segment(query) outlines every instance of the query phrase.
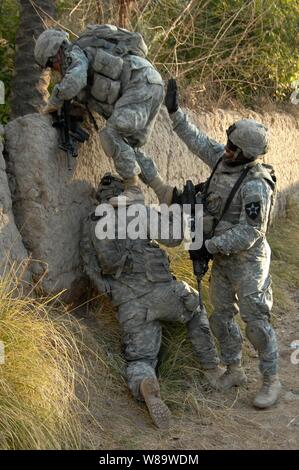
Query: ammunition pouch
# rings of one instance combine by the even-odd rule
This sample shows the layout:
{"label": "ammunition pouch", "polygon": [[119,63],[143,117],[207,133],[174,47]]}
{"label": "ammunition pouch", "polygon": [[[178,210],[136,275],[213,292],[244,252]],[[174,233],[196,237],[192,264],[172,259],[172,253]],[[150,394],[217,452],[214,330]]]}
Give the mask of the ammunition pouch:
{"label": "ammunition pouch", "polygon": [[112,105],[116,102],[118,98],[120,93],[121,85],[120,81],[116,81],[102,75],[95,72],[92,85],[90,91],[92,97],[98,101]]}
{"label": "ammunition pouch", "polygon": [[113,80],[117,80],[119,79],[123,69],[123,60],[121,57],[113,55],[109,53],[104,50],[99,48],[96,52],[92,67],[94,71],[109,78]]}

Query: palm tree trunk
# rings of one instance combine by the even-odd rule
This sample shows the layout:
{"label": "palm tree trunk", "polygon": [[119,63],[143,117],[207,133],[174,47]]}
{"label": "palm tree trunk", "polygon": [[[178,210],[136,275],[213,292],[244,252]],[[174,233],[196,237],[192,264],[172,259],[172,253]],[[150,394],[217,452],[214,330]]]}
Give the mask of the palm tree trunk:
{"label": "palm tree trunk", "polygon": [[41,71],[40,67],[35,63],[34,54],[34,47],[36,38],[41,34],[46,27],[44,23],[49,24],[49,19],[43,12],[54,18],[55,12],[55,0],[19,0],[20,6],[20,20],[19,27],[16,39],[16,53],[11,95],[11,113],[10,117],[13,119],[27,114],[38,112],[46,104],[48,96],[48,88],[50,77],[49,73],[45,71]]}

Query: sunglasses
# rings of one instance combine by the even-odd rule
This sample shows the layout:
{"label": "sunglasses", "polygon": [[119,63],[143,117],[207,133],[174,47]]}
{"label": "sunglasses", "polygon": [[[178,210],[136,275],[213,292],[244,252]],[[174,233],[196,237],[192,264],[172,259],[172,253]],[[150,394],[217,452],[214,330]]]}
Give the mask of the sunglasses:
{"label": "sunglasses", "polygon": [[236,129],[236,125],[234,124],[233,124],[226,130],[227,138],[227,142],[226,147],[230,150],[235,152],[240,147],[238,147],[231,141],[229,137],[234,130]]}
{"label": "sunglasses", "polygon": [[227,142],[226,146],[228,150],[230,150],[234,152],[238,150],[239,146],[238,148],[235,144],[232,143],[230,139],[228,139]]}

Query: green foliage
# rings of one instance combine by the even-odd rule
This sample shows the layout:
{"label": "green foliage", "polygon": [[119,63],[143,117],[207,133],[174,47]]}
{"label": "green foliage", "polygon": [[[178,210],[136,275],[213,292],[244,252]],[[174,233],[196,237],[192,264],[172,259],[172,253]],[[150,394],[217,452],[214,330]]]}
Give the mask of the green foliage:
{"label": "green foliage", "polygon": [[206,93],[213,99],[236,98],[248,105],[255,98],[266,95],[275,100],[283,100],[289,97],[291,92],[290,84],[299,74],[298,43],[298,28],[299,6],[298,0],[193,0],[172,0],[168,1],[149,2],[151,5],[137,21],[136,27],[144,32],[150,47],[151,57],[164,74],[175,75]]}
{"label": "green foliage", "polygon": [[[6,97],[9,96],[11,85],[15,52],[15,44],[16,36],[19,20],[19,6],[17,0],[0,0],[0,80],[5,84],[5,93]],[[9,107],[9,103],[6,99],[6,103],[3,105],[0,104],[0,123],[5,123],[8,121]]]}

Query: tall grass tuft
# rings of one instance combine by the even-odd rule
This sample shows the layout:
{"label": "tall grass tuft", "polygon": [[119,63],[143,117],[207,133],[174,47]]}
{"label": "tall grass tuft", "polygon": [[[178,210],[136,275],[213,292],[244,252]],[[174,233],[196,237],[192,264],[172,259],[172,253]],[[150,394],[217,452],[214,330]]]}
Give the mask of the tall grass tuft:
{"label": "tall grass tuft", "polygon": [[84,407],[75,396],[75,386],[78,379],[76,371],[84,366],[78,347],[77,333],[73,333],[75,321],[68,315],[50,305],[52,299],[34,299],[29,296],[23,296],[11,283],[12,274],[9,273],[0,279],[0,337],[2,354],[0,364],[0,449],[59,449],[70,448],[77,449],[82,446],[83,429],[80,417]]}

